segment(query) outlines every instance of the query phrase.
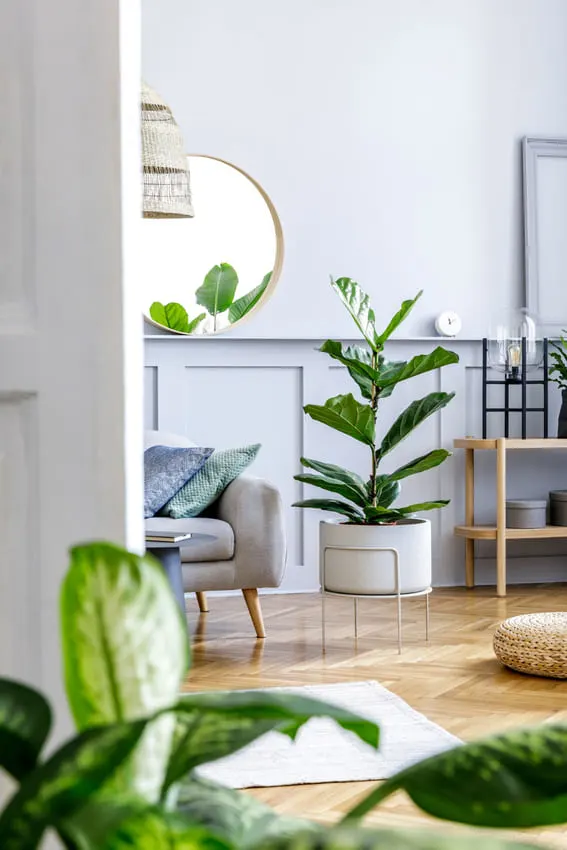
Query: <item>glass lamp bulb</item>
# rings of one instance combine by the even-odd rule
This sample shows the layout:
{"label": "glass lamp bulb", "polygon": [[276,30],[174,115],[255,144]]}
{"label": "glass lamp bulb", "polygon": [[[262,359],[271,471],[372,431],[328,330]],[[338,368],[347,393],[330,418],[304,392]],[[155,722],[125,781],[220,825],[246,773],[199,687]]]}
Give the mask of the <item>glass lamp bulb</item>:
{"label": "glass lamp bulb", "polygon": [[508,348],[508,360],[510,367],[515,368],[519,368],[521,364],[521,346],[515,343],[511,343]]}

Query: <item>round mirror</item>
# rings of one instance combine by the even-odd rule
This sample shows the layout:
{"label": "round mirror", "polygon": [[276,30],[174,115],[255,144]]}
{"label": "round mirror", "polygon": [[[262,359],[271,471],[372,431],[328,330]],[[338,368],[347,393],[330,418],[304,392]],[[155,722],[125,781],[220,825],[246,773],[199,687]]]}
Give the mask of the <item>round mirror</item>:
{"label": "round mirror", "polygon": [[281,224],[271,201],[260,185],[239,168],[216,158],[200,155],[188,155],[195,218],[142,220],[141,273],[145,317],[150,323],[178,334],[207,335],[225,331],[252,314],[269,296],[276,284],[283,260],[283,242]]}

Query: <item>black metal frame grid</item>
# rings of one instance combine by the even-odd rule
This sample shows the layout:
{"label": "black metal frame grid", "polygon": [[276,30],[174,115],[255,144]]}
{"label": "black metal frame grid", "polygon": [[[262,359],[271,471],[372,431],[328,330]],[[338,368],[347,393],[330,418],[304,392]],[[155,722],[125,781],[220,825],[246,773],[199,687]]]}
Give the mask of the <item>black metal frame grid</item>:
{"label": "black metal frame grid", "polygon": [[[543,379],[527,380],[527,341],[525,337],[521,339],[521,367],[513,367],[511,377],[507,373],[503,380],[488,380],[488,338],[483,338],[483,380],[482,393],[483,419],[482,423],[483,439],[487,439],[487,413],[504,413],[504,436],[509,438],[510,422],[510,413],[521,413],[521,420],[522,440],[527,438],[527,412],[539,412],[543,414],[543,437],[548,439],[548,342],[547,338],[543,340]],[[488,407],[487,400],[487,389],[489,385],[497,385],[504,386],[504,407]],[[527,388],[530,384],[543,386],[543,407],[527,407]],[[521,407],[510,407],[510,386],[521,386]]]}

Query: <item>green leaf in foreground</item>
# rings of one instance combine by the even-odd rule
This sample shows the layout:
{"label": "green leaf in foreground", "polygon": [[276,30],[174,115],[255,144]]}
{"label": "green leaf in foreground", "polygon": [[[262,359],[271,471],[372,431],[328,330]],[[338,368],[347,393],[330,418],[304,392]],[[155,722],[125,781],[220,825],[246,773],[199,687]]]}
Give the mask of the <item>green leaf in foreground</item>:
{"label": "green leaf in foreground", "polygon": [[[151,714],[175,703],[188,662],[188,644],[185,623],[162,568],[151,556],[140,557],[111,544],[97,543],[72,548],[70,567],[62,586],[61,609],[65,683],[71,710],[79,728],[131,719]],[[152,722],[134,756],[130,780],[134,790],[152,802],[157,802],[164,775],[175,722],[173,716],[166,715]]]}
{"label": "green leaf in foreground", "polygon": [[231,754],[273,728],[293,738],[304,723],[312,717],[329,717],[334,720],[343,728],[354,733],[363,741],[374,747],[378,746],[379,730],[375,724],[347,710],[293,693],[273,693],[258,691],[235,691],[194,694],[184,697],[174,708],[179,723],[175,743],[172,751],[162,794],[174,783],[196,767]]}
{"label": "green leaf in foreground", "polygon": [[298,832],[317,831],[319,828],[305,820],[280,816],[272,809],[250,795],[201,779],[188,778],[180,783],[178,802],[178,810],[194,824],[209,829],[218,836],[232,842],[238,850],[249,850],[253,847],[261,847],[264,842],[271,838],[279,837],[288,837]]}
{"label": "green leaf in foreground", "polygon": [[463,834],[443,835],[428,829],[416,830],[374,830],[358,828],[326,828],[320,827],[316,832],[302,833],[265,840],[255,845],[255,850],[538,850],[536,845],[485,836],[479,841],[478,836]]}
{"label": "green leaf in foreground", "polygon": [[229,320],[232,324],[240,320],[258,304],[267,288],[272,276],[271,270],[264,277],[261,283],[244,295],[233,302],[229,309]]}
{"label": "green leaf in foreground", "polygon": [[6,679],[0,679],[0,766],[17,779],[21,781],[35,766],[51,727],[51,710],[46,700],[39,692],[21,683]]}
{"label": "green leaf in foreground", "polygon": [[479,826],[509,828],[522,828],[565,823],[567,807],[567,726],[546,725],[538,728],[514,731],[462,746],[425,760],[397,774],[375,789],[346,816],[345,820],[353,820],[361,817],[394,792],[403,789],[418,807],[438,818]]}
{"label": "green leaf in foreground", "polygon": [[46,762],[37,768],[24,780],[0,817],[0,847],[4,850],[19,850],[36,847],[47,827],[67,818],[88,801],[131,753],[138,743],[144,731],[147,721],[141,720],[133,723],[94,727],[84,732],[62,747]]}
{"label": "green leaf in foreground", "polygon": [[233,844],[215,836],[207,830],[191,823],[180,814],[157,809],[147,808],[122,822],[113,834],[108,836],[104,845],[105,850],[164,850],[232,850]]}

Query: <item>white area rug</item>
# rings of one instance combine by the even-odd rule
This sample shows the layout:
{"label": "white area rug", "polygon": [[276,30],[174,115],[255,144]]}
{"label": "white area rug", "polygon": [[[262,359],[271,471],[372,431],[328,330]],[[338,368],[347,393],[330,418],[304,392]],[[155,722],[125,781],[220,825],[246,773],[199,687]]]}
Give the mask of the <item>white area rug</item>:
{"label": "white area rug", "polygon": [[327,718],[313,718],[301,729],[295,742],[276,732],[271,732],[235,754],[198,770],[200,775],[233,788],[258,787],[386,779],[410,764],[458,745],[459,739],[411,708],[406,702],[374,681],[275,689],[292,692],[333,703],[380,724],[381,741],[378,753]]}

